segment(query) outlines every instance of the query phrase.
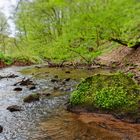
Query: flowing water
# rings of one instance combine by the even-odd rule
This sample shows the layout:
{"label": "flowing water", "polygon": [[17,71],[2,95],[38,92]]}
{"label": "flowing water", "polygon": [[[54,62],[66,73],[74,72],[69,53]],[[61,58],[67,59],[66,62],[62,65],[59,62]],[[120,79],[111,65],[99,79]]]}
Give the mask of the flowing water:
{"label": "flowing water", "polygon": [[[53,68],[39,67],[34,66],[30,67],[12,67],[0,70],[0,75],[4,76],[12,74],[19,75],[15,78],[0,78],[0,124],[4,128],[2,133],[0,133],[0,140],[140,140],[140,124],[131,124],[123,122],[114,118],[110,115],[98,114],[91,113],[87,114],[85,113],[77,114],[71,113],[66,110],[66,104],[68,100],[70,94],[74,89],[77,84],[84,78],[97,73],[107,73],[111,70],[104,70],[100,69],[92,70],[76,69],[78,70],[72,69]],[[25,86],[21,86],[22,91],[14,91],[14,84],[22,80],[24,77],[32,79],[36,85],[36,89],[32,90]],[[33,93],[38,93],[42,95],[40,101],[29,103],[23,103],[23,98]],[[17,112],[9,112],[6,108],[11,105],[17,105],[22,107],[23,111]],[[44,96],[49,93],[51,96]],[[54,79],[58,81],[53,82]]]}

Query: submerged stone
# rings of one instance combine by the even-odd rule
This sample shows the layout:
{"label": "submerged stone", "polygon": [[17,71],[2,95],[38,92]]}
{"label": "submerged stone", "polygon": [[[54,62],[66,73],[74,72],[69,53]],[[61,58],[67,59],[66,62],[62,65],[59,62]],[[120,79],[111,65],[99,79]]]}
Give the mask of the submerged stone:
{"label": "submerged stone", "polygon": [[52,83],[57,82],[59,82],[59,80],[57,79],[51,79],[51,81]]}
{"label": "submerged stone", "polygon": [[2,133],[3,132],[3,128],[0,124],[0,133]]}
{"label": "submerged stone", "polygon": [[19,111],[23,111],[22,107],[17,105],[12,105],[8,107],[7,106],[7,110],[9,110],[11,112]]}
{"label": "submerged stone", "polygon": [[40,95],[38,94],[32,94],[28,96],[23,99],[24,102],[29,103],[36,101],[39,101],[40,97]]}
{"label": "submerged stone", "polygon": [[36,88],[36,86],[34,85],[28,85],[27,88],[28,86],[29,90],[35,90]]}
{"label": "submerged stone", "polygon": [[18,87],[14,88],[14,91],[18,91],[16,92],[22,91],[22,88]]}
{"label": "submerged stone", "polygon": [[70,74],[72,72],[68,71],[65,71],[66,74]]}

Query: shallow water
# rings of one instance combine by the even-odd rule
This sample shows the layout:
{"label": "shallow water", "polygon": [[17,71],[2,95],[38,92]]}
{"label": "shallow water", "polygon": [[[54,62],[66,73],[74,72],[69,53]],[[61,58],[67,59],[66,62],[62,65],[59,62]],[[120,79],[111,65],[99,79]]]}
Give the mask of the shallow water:
{"label": "shallow water", "polygon": [[[74,114],[66,111],[66,104],[68,100],[69,95],[78,83],[80,81],[84,78],[97,73],[107,73],[111,70],[107,70],[97,69],[92,71],[81,69],[74,70],[74,69],[47,68],[45,67],[41,68],[32,66],[23,68],[17,67],[13,67],[0,70],[0,75],[4,75],[15,74],[19,76],[15,78],[5,78],[0,80],[0,125],[4,126],[4,131],[0,135],[0,140],[139,140],[140,136],[140,125],[132,124],[125,123],[115,119],[111,116],[107,115],[95,114]],[[37,85],[35,90],[31,91],[26,87],[21,87],[24,89],[20,92],[13,91],[14,87],[15,88],[14,84],[23,79],[23,77],[28,77],[32,79]],[[34,102],[29,104],[23,102],[23,98],[32,93],[39,93],[44,94],[49,93],[52,95],[48,97],[42,97],[39,102]],[[5,109],[10,105],[21,105],[24,111],[12,113]],[[55,83],[51,82],[54,77],[58,77],[60,81]],[[66,78],[70,78],[70,81],[64,82]],[[55,90],[54,87],[59,87]]]}

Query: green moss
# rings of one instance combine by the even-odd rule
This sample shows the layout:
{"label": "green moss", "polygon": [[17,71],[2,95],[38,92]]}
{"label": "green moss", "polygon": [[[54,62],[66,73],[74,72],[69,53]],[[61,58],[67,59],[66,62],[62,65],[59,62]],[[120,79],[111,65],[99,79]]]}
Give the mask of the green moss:
{"label": "green moss", "polygon": [[138,108],[138,102],[140,98],[140,94],[139,96],[140,91],[139,87],[131,78],[131,77],[122,73],[115,73],[117,74],[103,75],[100,74],[89,77],[80,83],[77,87],[77,88],[72,94],[70,98],[70,101],[71,105],[76,106],[78,105],[94,107],[101,109],[105,109],[110,110],[115,109],[127,110],[132,110]]}
{"label": "green moss", "polygon": [[25,97],[23,100],[24,102],[29,103],[36,101],[39,101],[40,97],[40,95],[36,93],[32,93],[34,94],[30,94],[30,95]]}

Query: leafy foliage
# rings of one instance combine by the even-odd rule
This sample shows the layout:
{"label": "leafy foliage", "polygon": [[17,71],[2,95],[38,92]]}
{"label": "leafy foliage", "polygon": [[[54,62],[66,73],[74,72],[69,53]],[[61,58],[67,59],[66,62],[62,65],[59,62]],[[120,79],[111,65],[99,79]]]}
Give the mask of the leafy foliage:
{"label": "leafy foliage", "polygon": [[108,110],[117,109],[121,109],[121,110],[125,109],[127,110],[137,108],[138,104],[138,101],[140,98],[139,94],[140,92],[139,88],[132,79],[128,76],[122,73],[117,73],[113,75],[97,75],[90,77],[86,79],[78,85],[77,89],[72,93],[70,100],[71,104],[75,106],[75,105],[88,106],[94,107],[102,109],[110,109]]}
{"label": "leafy foliage", "polygon": [[128,106],[126,107],[136,106],[136,102],[135,101],[137,97],[136,98],[135,93],[133,96],[133,94],[129,96],[128,95],[127,91],[124,89],[122,88],[124,87],[106,87],[104,88],[99,91],[95,92],[94,103],[95,101],[96,106],[100,108],[109,109],[122,108]]}
{"label": "leafy foliage", "polygon": [[4,55],[1,51],[0,53],[0,59],[1,61],[4,57]]}
{"label": "leafy foliage", "polygon": [[11,65],[13,62],[12,58],[8,56],[6,56],[2,53],[4,52],[0,52],[0,61],[2,61],[7,65]]}
{"label": "leafy foliage", "polygon": [[25,49],[32,50],[33,55],[41,56],[41,58],[50,58],[54,60],[80,60],[82,55],[84,57],[81,59],[86,58],[87,62],[92,62],[92,60],[98,56],[111,46],[116,46],[118,45],[110,42],[117,42],[117,43],[132,47],[137,45],[140,41],[139,31],[139,25],[140,21],[139,17],[140,13],[140,2],[137,0],[120,0],[122,1],[114,0],[110,0],[106,1],[102,0],[75,0],[71,1],[57,0],[45,1],[47,0],[35,0],[31,2],[22,1],[19,7],[16,17],[16,24],[19,31],[17,37],[20,39],[19,46]]}

